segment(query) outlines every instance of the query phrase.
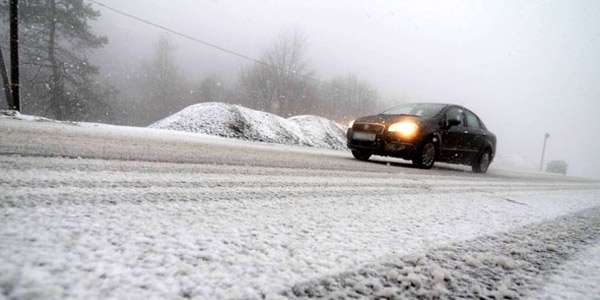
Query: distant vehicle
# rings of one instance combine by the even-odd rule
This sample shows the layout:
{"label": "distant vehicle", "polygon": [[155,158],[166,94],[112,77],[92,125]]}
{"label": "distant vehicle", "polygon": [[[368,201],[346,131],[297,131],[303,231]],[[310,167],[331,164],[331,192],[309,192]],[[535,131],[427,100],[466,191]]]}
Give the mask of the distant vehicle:
{"label": "distant vehicle", "polygon": [[347,131],[347,145],[356,159],[367,160],[373,155],[396,157],[411,160],[414,165],[421,168],[428,169],[432,167],[436,161],[457,164],[470,165],[475,173],[485,173],[494,158],[496,149],[496,136],[488,130],[479,117],[469,110],[461,106],[449,104],[421,103],[414,103],[397,106],[377,115],[362,117],[351,122]]}
{"label": "distant vehicle", "polygon": [[565,161],[559,160],[553,160],[548,163],[546,171],[552,173],[558,173],[566,175],[567,171],[568,165]]}

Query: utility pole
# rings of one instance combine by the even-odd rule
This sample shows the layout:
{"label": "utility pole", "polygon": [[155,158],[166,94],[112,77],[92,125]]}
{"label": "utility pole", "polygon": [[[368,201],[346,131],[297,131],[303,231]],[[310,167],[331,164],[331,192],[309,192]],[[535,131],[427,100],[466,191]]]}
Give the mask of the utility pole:
{"label": "utility pole", "polygon": [[11,53],[10,57],[11,63],[11,85],[12,107],[9,108],[15,110],[20,111],[19,74],[19,51],[18,20],[18,0],[10,0],[10,43]]}
{"label": "utility pole", "polygon": [[549,133],[545,133],[544,140],[543,149],[541,159],[539,170],[540,171],[542,171],[543,167],[544,157],[546,146],[546,142],[550,135]]}

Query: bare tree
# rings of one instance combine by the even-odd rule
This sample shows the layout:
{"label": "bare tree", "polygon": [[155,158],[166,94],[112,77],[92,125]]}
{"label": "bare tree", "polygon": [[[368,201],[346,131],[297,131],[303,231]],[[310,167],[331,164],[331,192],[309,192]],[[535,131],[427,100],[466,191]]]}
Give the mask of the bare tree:
{"label": "bare tree", "polygon": [[279,33],[271,47],[264,50],[260,63],[256,63],[250,68],[243,71],[240,80],[241,95],[248,106],[284,116],[297,114],[299,112],[306,111],[315,89],[315,82],[310,79],[313,75],[306,58],[308,40],[298,28],[291,30],[284,30]]}

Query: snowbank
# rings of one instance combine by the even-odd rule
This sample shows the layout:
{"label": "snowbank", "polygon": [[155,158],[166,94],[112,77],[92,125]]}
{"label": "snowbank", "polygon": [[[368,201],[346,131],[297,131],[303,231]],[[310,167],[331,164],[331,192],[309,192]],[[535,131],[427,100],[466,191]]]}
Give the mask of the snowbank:
{"label": "snowbank", "polygon": [[287,119],[271,114],[250,109],[237,105],[213,102],[208,102],[190,106],[175,114],[154,123],[148,127],[153,128],[165,129],[207,134],[230,138],[293,145],[303,145],[321,148],[341,150],[346,149],[345,128],[341,125],[329,120],[314,116],[300,116]]}
{"label": "snowbank", "polygon": [[304,116],[298,116],[292,117],[287,120],[298,125],[305,138],[310,141],[310,145],[319,148],[346,150],[346,127],[330,120],[315,116],[306,115]]}

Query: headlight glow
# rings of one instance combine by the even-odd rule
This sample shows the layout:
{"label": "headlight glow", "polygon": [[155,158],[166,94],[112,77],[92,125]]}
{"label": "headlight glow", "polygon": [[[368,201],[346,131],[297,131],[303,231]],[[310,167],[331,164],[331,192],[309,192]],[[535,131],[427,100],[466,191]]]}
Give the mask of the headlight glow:
{"label": "headlight glow", "polygon": [[355,121],[356,120],[353,120],[349,122],[348,127],[351,128],[352,128]]}
{"label": "headlight glow", "polygon": [[389,126],[388,131],[391,132],[395,132],[401,136],[403,137],[410,138],[414,136],[417,132],[419,128],[418,125],[412,122],[398,122],[400,123],[395,123]]}

